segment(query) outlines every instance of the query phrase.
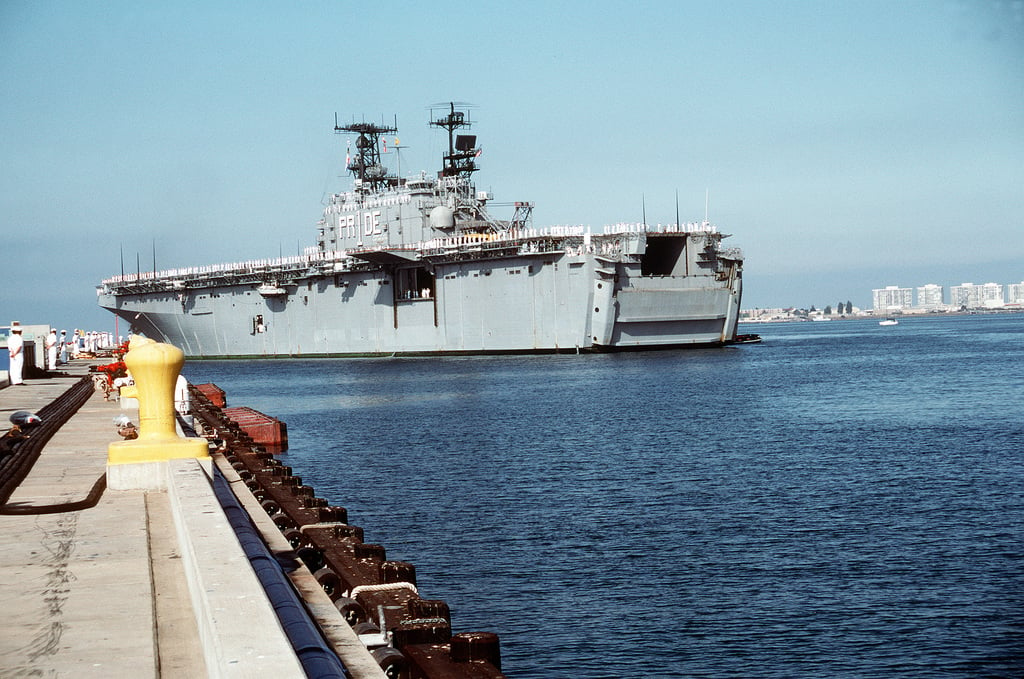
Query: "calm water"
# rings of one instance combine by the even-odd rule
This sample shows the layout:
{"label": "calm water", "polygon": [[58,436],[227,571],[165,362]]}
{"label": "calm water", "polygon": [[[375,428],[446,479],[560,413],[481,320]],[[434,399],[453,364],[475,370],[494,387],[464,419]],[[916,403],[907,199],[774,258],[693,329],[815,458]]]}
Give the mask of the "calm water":
{"label": "calm water", "polygon": [[512,677],[1018,677],[1024,674],[1024,315],[907,319],[894,328],[867,321],[744,326],[765,336],[765,344],[718,349],[611,355],[188,363],[184,371],[192,382],[214,381],[228,392],[229,405],[249,405],[288,422],[291,447],[284,457],[321,496],[349,508],[350,520],[387,549],[388,558],[414,562],[422,595],[450,603],[455,631],[494,631],[501,636],[504,671]]}

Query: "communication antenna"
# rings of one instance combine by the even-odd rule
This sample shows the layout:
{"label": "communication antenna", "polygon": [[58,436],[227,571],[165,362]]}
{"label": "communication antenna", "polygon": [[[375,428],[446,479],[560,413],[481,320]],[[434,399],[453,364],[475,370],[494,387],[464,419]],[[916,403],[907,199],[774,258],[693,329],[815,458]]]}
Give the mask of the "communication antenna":
{"label": "communication antenna", "polygon": [[334,129],[336,133],[353,133],[359,135],[356,140],[356,158],[347,158],[347,169],[358,179],[356,190],[376,192],[388,184],[395,177],[389,176],[381,161],[380,136],[384,134],[397,134],[397,126],[377,125],[373,123],[354,123],[347,125],[338,125],[336,113]]}
{"label": "communication antenna", "polygon": [[[443,128],[448,131],[448,153],[444,157],[443,176],[468,176],[479,169],[475,166],[475,160],[480,154],[482,150],[476,146],[476,135],[455,134],[455,130],[471,127],[472,123],[468,109],[473,105],[460,102],[450,102],[446,105],[438,104],[431,107],[431,118],[435,117],[434,108],[444,106],[449,110],[446,114],[428,122],[431,126]],[[467,110],[456,110],[457,106]]]}
{"label": "communication antenna", "polygon": [[398,177],[401,177],[401,155],[400,153],[401,149],[409,148],[409,145],[400,145],[400,139],[396,136],[394,139],[394,144],[393,148],[395,149],[396,157],[397,169],[397,173]]}

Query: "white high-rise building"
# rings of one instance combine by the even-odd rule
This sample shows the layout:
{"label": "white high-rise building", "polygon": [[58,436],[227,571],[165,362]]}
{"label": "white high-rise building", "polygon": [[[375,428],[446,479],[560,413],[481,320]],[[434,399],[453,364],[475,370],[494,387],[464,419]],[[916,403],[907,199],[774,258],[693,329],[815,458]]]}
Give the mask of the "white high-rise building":
{"label": "white high-rise building", "polygon": [[873,309],[876,311],[887,312],[905,309],[913,306],[913,290],[910,288],[903,288],[894,285],[879,289],[872,290],[873,296]]}
{"label": "white high-rise building", "polygon": [[1013,283],[1008,285],[1007,304],[1024,304],[1024,280],[1020,283]]}
{"label": "white high-rise building", "polygon": [[917,307],[925,309],[937,309],[943,307],[944,287],[936,284],[927,284],[917,288]]}
{"label": "white high-rise building", "polygon": [[970,283],[963,283],[958,286],[952,286],[950,290],[950,305],[956,308],[997,308],[1005,305],[1003,286],[995,283],[989,283],[981,285]]}

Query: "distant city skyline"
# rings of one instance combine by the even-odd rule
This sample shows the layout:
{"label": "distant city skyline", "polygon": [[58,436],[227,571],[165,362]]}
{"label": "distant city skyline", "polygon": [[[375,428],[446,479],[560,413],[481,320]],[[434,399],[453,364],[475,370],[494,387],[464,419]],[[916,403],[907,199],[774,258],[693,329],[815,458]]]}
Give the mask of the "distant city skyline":
{"label": "distant city skyline", "polygon": [[965,282],[950,286],[948,297],[945,292],[946,286],[930,283],[912,288],[891,285],[873,290],[873,310],[890,310],[908,308],[940,308],[948,306],[954,308],[999,308],[1008,305],[1024,305],[1024,279],[1019,283],[1004,284],[993,282],[978,284],[971,282]]}
{"label": "distant city skyline", "polygon": [[[1020,306],[1024,309],[1024,277],[1018,282],[1002,283],[991,281],[984,283],[962,282],[955,285],[944,285],[932,282],[913,286],[888,285],[871,289],[871,304],[865,305],[853,303],[858,311],[909,309],[939,309],[948,307],[985,308],[996,308]],[[743,310],[747,312],[782,309],[822,310],[846,305],[860,295],[840,296],[836,300],[816,302],[809,305],[776,305],[761,307],[743,304]]]}

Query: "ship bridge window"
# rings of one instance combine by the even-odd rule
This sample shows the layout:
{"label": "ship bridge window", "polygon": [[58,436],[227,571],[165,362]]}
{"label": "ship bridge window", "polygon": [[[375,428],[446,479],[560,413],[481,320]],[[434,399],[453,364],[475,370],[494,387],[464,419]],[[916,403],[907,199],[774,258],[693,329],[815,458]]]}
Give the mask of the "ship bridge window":
{"label": "ship bridge window", "polygon": [[435,276],[424,268],[409,268],[396,271],[395,276],[395,299],[402,300],[432,299],[435,295]]}

